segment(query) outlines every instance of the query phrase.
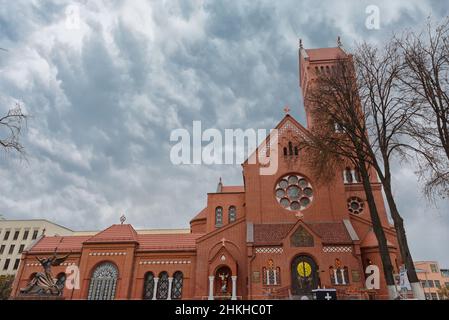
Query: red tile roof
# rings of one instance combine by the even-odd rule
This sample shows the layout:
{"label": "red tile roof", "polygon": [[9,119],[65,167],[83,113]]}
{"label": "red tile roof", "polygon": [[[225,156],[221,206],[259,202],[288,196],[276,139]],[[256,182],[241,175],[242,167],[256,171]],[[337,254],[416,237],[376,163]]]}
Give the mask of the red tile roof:
{"label": "red tile roof", "polygon": [[57,251],[58,252],[81,252],[82,244],[92,236],[68,236],[64,237],[58,236],[53,237],[44,237],[37,242],[29,251],[30,253],[51,252]]}
{"label": "red tile roof", "polygon": [[344,51],[340,48],[339,47],[335,47],[333,48],[328,48],[310,49],[306,49],[306,51],[309,57],[309,60],[312,61],[325,60],[336,59],[345,55],[346,55]]}
{"label": "red tile roof", "polygon": [[[379,246],[377,238],[373,230],[371,229],[360,244],[361,248],[375,248]],[[390,247],[394,247],[394,246],[391,242],[387,240],[387,245]]]}
{"label": "red tile roof", "polygon": [[131,225],[127,224],[121,225],[114,225],[100,232],[86,241],[86,243],[110,243],[137,242],[137,233]]}
{"label": "red tile roof", "polygon": [[207,217],[207,208],[204,209],[197,215],[191,220],[191,222],[193,221],[206,219]]}
{"label": "red tile roof", "polygon": [[272,244],[280,244],[287,235],[291,229],[295,224],[254,224],[254,243],[259,245]]}
{"label": "red tile roof", "polygon": [[352,240],[343,222],[327,222],[323,223],[308,223],[307,225],[316,233],[320,236],[323,243],[330,244],[351,244]]}
{"label": "red tile roof", "polygon": [[194,250],[196,247],[196,240],[204,234],[143,234],[138,236],[139,247],[138,250],[141,251],[164,250]]}
{"label": "red tile roof", "polygon": [[[320,237],[322,242],[328,244],[350,244],[352,241],[343,223],[337,222],[323,222],[319,223],[306,223],[307,226]],[[292,228],[293,228],[294,224],[256,224],[254,227],[254,243],[257,245],[278,245],[285,239]]]}
{"label": "red tile roof", "polygon": [[138,243],[137,251],[168,250],[172,250],[176,251],[183,250],[194,250],[196,247],[196,239],[204,234],[137,234],[135,230],[129,225],[114,225],[109,228],[101,232],[94,236],[66,236],[44,237],[37,242],[29,251],[31,253],[39,253],[60,252],[80,252],[82,248],[83,244],[135,242]]}

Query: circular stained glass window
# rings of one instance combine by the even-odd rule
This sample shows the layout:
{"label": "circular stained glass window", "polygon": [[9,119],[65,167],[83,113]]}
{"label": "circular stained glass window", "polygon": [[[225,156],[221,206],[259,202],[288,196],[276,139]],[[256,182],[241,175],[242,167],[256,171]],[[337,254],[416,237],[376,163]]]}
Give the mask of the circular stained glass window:
{"label": "circular stained glass window", "polygon": [[305,209],[309,207],[312,203],[314,194],[313,189],[309,181],[305,178],[298,174],[291,174],[280,179],[276,186],[275,191],[275,196],[280,205],[286,209],[292,211],[300,211]]}
{"label": "circular stained glass window", "polygon": [[276,197],[281,198],[283,198],[285,195],[285,191],[282,189],[278,189],[276,192]]}
{"label": "circular stained glass window", "polygon": [[357,197],[352,197],[350,198],[349,198],[347,203],[349,212],[353,214],[360,214],[363,212],[364,208],[364,204],[363,200]]}

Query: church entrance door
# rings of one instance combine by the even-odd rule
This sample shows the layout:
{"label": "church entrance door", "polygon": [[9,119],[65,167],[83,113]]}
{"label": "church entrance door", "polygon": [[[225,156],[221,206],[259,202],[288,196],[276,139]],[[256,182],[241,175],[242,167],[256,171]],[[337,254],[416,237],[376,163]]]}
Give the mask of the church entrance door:
{"label": "church entrance door", "polygon": [[314,260],[310,256],[300,255],[295,258],[292,262],[291,268],[292,282],[292,294],[296,296],[300,296],[311,295],[313,290],[318,288],[319,279],[318,278],[318,267]]}
{"label": "church entrance door", "polygon": [[232,273],[229,267],[225,266],[218,268],[215,275],[215,282],[214,286],[215,290],[215,298],[225,300],[229,299],[230,300],[232,296],[232,283],[231,279]]}

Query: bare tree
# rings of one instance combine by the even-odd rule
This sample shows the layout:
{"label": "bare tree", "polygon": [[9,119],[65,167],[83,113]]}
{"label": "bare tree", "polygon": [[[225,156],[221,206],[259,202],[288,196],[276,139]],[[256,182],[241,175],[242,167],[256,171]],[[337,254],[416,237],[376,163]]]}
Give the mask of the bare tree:
{"label": "bare tree", "polygon": [[367,134],[368,130],[361,105],[352,57],[343,57],[325,72],[321,72],[309,90],[306,100],[311,106],[313,122],[310,129],[311,135],[304,145],[310,155],[310,164],[317,175],[326,177],[335,173],[338,168],[342,169],[342,163],[351,163],[359,170],[362,180],[369,209],[373,230],[378,240],[384,275],[388,287],[390,299],[397,297],[393,268],[385,233],[376,205],[372,187],[373,173],[371,161],[372,153],[364,141],[368,140]]}
{"label": "bare tree", "polygon": [[404,65],[406,69],[402,78],[405,93],[420,103],[419,113],[409,121],[408,131],[411,137],[417,143],[419,148],[426,157],[421,158],[420,167],[421,178],[426,180],[425,194],[431,199],[436,195],[449,196],[449,16],[435,27],[429,17],[425,30],[420,33],[411,31],[396,39],[404,58]]}
{"label": "bare tree", "polygon": [[26,124],[27,116],[24,114],[20,105],[16,103],[16,106],[8,111],[7,114],[0,118],[0,145],[6,152],[13,151],[17,152],[22,155],[24,155],[24,148],[20,140],[23,129]]}
{"label": "bare tree", "polygon": [[408,125],[419,111],[416,99],[412,96],[408,96],[401,86],[401,79],[404,75],[404,66],[399,44],[395,41],[389,41],[384,47],[380,48],[365,43],[358,46],[354,55],[358,85],[361,101],[361,105],[365,118],[368,135],[361,135],[361,142],[368,153],[369,163],[375,170],[383,186],[386,198],[394,224],[401,256],[407,270],[407,274],[413,290],[415,298],[425,300],[424,293],[417,276],[411,253],[409,248],[403,219],[399,212],[393,193],[391,166],[393,157],[398,156],[402,159],[412,153],[420,154],[424,159],[428,156],[408,141],[407,130]]}

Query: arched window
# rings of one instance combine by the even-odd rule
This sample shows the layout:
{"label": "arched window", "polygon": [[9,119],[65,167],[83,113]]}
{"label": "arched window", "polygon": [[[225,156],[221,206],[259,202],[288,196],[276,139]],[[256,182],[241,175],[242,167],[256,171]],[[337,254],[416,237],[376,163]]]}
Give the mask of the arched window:
{"label": "arched window", "polygon": [[182,298],[183,277],[183,273],[179,271],[177,272],[175,272],[173,276],[172,291],[172,297],[170,297],[174,300],[178,300]]}
{"label": "arched window", "polygon": [[353,179],[350,167],[346,168],[345,173],[345,180],[346,180],[345,182],[350,184],[353,183]]}
{"label": "arched window", "polygon": [[115,297],[116,287],[118,275],[118,271],[115,265],[109,262],[105,262],[100,265],[94,270],[90,283],[88,296],[88,300],[113,300]]}
{"label": "arched window", "polygon": [[220,227],[223,226],[223,208],[221,207],[217,207],[215,211],[215,223],[216,227]]}
{"label": "arched window", "polygon": [[145,275],[144,284],[143,299],[146,300],[151,300],[153,299],[154,289],[154,274],[151,272],[149,272]]}
{"label": "arched window", "polygon": [[237,213],[236,208],[235,206],[231,206],[229,209],[229,223],[235,222],[237,218]]}
{"label": "arched window", "polygon": [[361,176],[359,170],[355,170],[355,182],[359,183],[363,182],[361,180]]}
{"label": "arched window", "polygon": [[286,147],[284,147],[283,150],[284,156],[287,156],[288,155],[288,151]]}
{"label": "arched window", "polygon": [[289,155],[292,156],[293,154],[293,146],[292,142],[289,142]]}
{"label": "arched window", "polygon": [[262,268],[263,277],[263,281],[264,285],[271,286],[275,286],[280,285],[280,269],[279,267],[275,267],[274,263],[272,259],[271,258],[268,262],[268,266]]}
{"label": "arched window", "polygon": [[294,149],[295,156],[298,156],[299,154],[299,150],[297,146],[295,146]]}
{"label": "arched window", "polygon": [[341,261],[337,258],[335,261],[335,266],[331,266],[329,267],[329,271],[331,282],[334,285],[349,285],[349,270],[347,266],[343,266],[341,265]]}
{"label": "arched window", "polygon": [[157,300],[166,300],[168,299],[169,283],[169,276],[167,272],[163,272],[159,274],[159,278],[157,290],[157,294],[156,296]]}

